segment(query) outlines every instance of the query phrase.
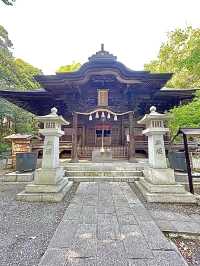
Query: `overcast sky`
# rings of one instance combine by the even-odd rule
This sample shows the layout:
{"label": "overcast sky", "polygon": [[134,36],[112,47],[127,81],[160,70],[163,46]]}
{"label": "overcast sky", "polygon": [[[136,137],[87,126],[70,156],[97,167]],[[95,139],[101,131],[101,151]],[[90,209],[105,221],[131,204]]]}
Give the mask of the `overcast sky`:
{"label": "overcast sky", "polygon": [[54,73],[57,68],[61,65],[69,64],[74,60],[78,62],[84,63],[90,55],[99,50],[101,42],[105,44],[105,49],[117,56],[118,60],[134,70],[142,70],[144,64],[157,56],[161,43],[166,40],[166,33],[178,27],[185,27],[188,25],[195,27],[200,27],[200,0],[89,0],[16,0],[14,7],[6,6],[0,3],[0,24],[6,28],[14,45],[14,54],[41,69],[46,73]]}

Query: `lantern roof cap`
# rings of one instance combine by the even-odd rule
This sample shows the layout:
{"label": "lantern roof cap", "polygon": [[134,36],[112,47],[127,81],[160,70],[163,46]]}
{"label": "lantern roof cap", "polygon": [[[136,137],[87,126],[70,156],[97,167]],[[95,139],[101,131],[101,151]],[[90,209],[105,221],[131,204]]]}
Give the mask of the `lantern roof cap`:
{"label": "lantern roof cap", "polygon": [[168,119],[168,115],[167,114],[163,114],[159,113],[156,111],[156,107],[155,106],[151,106],[150,108],[150,112],[149,114],[145,114],[145,115],[142,119],[137,122],[139,124],[145,124],[152,120],[164,120]]}
{"label": "lantern roof cap", "polygon": [[43,122],[51,121],[53,122],[57,122],[59,124],[65,125],[69,125],[70,123],[63,118],[63,116],[57,114],[58,110],[56,107],[52,107],[54,108],[51,108],[51,113],[47,115],[43,116],[38,116],[37,115],[36,120]]}

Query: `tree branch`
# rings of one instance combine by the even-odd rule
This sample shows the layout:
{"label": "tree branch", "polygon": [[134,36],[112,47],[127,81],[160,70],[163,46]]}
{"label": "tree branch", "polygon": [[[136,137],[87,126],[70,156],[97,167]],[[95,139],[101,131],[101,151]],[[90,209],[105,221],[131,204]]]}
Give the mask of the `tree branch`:
{"label": "tree branch", "polygon": [[14,0],[1,0],[4,4],[9,5],[13,6],[12,5],[14,4],[12,3],[16,1]]}

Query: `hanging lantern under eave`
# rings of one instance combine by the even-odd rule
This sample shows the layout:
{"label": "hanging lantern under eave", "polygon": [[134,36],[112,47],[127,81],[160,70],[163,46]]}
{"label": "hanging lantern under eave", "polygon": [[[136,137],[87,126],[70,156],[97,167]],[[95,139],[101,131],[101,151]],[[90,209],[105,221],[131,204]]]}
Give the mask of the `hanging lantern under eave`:
{"label": "hanging lantern under eave", "polygon": [[110,113],[108,111],[107,119],[110,119]]}
{"label": "hanging lantern under eave", "polygon": [[89,120],[90,121],[92,121],[92,115],[90,113]]}
{"label": "hanging lantern under eave", "polygon": [[114,121],[117,121],[117,115],[114,115]]}
{"label": "hanging lantern under eave", "polygon": [[99,113],[97,111],[95,117],[97,120],[99,117]]}
{"label": "hanging lantern under eave", "polygon": [[101,118],[105,118],[105,113],[103,112],[102,111]]}

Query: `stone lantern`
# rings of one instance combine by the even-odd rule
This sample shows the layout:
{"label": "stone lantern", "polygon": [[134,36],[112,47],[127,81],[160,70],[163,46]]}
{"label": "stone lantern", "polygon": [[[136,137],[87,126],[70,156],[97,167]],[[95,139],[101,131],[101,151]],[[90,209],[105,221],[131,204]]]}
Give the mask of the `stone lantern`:
{"label": "stone lantern", "polygon": [[61,129],[61,125],[69,125],[69,121],[68,123],[62,116],[58,116],[57,114],[57,110],[56,108],[52,108],[50,114],[45,116],[40,116],[36,118],[38,121],[43,123],[44,127],[44,128],[39,130],[39,134],[40,132],[44,137],[45,135],[44,143],[43,156],[42,165],[42,169],[55,169],[59,168],[59,139],[64,133]]}
{"label": "stone lantern", "polygon": [[160,169],[163,168],[167,168],[167,162],[165,153],[164,140],[163,136],[168,132],[169,132],[169,129],[164,127],[164,121],[169,117],[165,114],[161,114],[157,112],[156,113],[156,108],[157,107],[153,106],[150,109],[150,114],[146,114],[139,122],[138,120],[138,124],[146,124],[146,129],[142,131],[144,135],[148,136],[148,145],[149,163],[152,168],[156,168]]}
{"label": "stone lantern", "polygon": [[69,189],[71,185],[67,178],[64,178],[64,171],[59,162],[59,139],[64,133],[61,129],[61,125],[68,125],[69,123],[62,116],[58,116],[56,107],[53,107],[49,115],[36,117],[36,119],[44,124],[44,128],[39,130],[40,133],[45,136],[44,143],[43,151],[42,168],[36,170],[35,175],[34,182],[26,186],[24,191],[18,194],[17,197],[18,200],[33,201],[47,201],[56,202],[62,200],[66,193]]}
{"label": "stone lantern", "polygon": [[144,168],[144,177],[135,183],[139,189],[148,202],[169,202],[188,203],[192,203],[196,202],[195,197],[190,193],[185,190],[184,186],[180,185],[175,182],[174,170],[167,167],[167,162],[164,143],[164,135],[170,130],[164,127],[164,122],[167,118],[167,115],[156,112],[156,107],[152,106],[150,109],[150,114],[147,114],[137,123],[146,125],[146,129],[142,131],[144,135],[148,136],[148,143],[149,165]]}

